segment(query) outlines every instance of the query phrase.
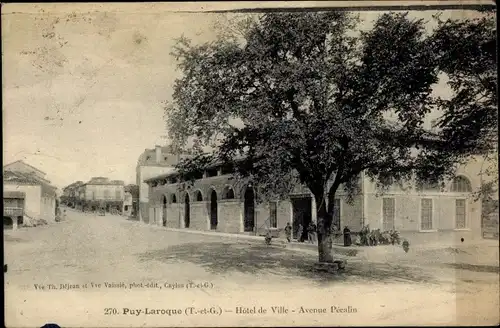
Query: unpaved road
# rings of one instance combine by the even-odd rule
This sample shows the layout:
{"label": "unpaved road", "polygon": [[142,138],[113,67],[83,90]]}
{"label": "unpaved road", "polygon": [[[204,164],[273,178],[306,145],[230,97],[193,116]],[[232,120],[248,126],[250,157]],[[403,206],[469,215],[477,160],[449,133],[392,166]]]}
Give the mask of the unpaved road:
{"label": "unpaved road", "polygon": [[[452,258],[441,265],[409,259],[402,260],[349,259],[346,271],[336,275],[316,273],[310,269],[316,258],[315,254],[265,246],[257,243],[237,242],[233,239],[169,231],[112,216],[95,216],[69,211],[65,222],[45,226],[4,232],[5,260],[9,268],[5,276],[5,310],[7,327],[41,326],[50,321],[65,327],[183,326],[338,325],[459,325],[499,324],[498,266],[487,264],[456,265]],[[236,313],[244,308],[253,309],[258,313]],[[104,284],[113,284],[112,289]]]}

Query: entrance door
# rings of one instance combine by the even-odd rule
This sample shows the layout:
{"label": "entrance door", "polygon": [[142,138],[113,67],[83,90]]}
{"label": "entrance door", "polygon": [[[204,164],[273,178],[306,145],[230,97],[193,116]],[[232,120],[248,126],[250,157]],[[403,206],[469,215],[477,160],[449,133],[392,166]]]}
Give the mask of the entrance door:
{"label": "entrance door", "polygon": [[218,208],[217,201],[217,195],[214,189],[211,193],[210,212],[210,229],[212,230],[216,230],[217,228],[218,223],[217,206]]}
{"label": "entrance door", "polygon": [[254,192],[252,188],[247,188],[245,192],[244,199],[244,231],[247,232],[252,232],[254,231],[255,223],[255,209]]}
{"label": "entrance door", "polygon": [[13,221],[11,217],[8,217],[4,216],[3,219],[3,228],[6,229],[13,229]]}
{"label": "entrance door", "polygon": [[[312,220],[312,197],[303,197],[299,198],[291,198],[293,210],[293,238],[304,240],[307,239],[307,228]],[[302,225],[302,232],[301,236],[298,236],[299,224]]]}
{"label": "entrance door", "polygon": [[189,228],[190,224],[190,201],[189,196],[186,192],[185,201],[185,211],[184,220],[185,228]]}
{"label": "entrance door", "polygon": [[167,224],[167,200],[166,196],[163,196],[163,207],[162,224],[165,228]]}

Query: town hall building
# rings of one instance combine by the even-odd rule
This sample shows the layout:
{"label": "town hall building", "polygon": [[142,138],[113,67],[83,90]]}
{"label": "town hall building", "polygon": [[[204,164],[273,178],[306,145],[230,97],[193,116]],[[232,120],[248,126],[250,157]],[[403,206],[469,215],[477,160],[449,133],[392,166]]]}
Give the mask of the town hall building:
{"label": "town hall building", "polygon": [[[310,191],[305,186],[297,186],[289,198],[261,203],[256,202],[255,190],[251,184],[243,185],[234,179],[231,171],[221,166],[212,166],[192,184],[181,180],[176,172],[159,175],[145,180],[149,187],[149,223],[165,227],[212,231],[239,234],[262,235],[269,229],[279,235],[288,222],[293,225],[293,238],[297,238],[299,223],[305,228],[312,221],[316,221],[316,204]],[[418,243],[444,241],[453,242],[481,238],[481,202],[474,199],[472,194],[481,184],[480,170],[481,160],[472,160],[468,165],[459,168],[453,181],[446,181],[444,190],[439,186],[423,186],[415,187],[394,185],[382,193],[364,173],[360,177],[360,193],[354,196],[353,202],[349,203],[341,187],[337,193],[335,208],[334,224],[342,229],[347,226],[352,232],[359,232],[363,226],[369,225],[370,229],[378,229],[382,231],[397,230],[404,237]]]}

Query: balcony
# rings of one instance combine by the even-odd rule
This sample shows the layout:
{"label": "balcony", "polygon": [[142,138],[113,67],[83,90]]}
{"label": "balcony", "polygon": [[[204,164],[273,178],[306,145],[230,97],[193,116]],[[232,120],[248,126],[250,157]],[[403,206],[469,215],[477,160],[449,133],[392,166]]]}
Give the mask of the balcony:
{"label": "balcony", "polygon": [[4,207],[4,216],[12,217],[16,217],[23,216],[24,210],[23,212],[23,208],[15,207]]}

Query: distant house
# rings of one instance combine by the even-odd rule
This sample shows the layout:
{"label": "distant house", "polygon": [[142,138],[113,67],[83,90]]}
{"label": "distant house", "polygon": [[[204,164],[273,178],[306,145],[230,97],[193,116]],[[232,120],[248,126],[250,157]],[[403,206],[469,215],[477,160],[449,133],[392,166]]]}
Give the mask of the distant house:
{"label": "distant house", "polygon": [[70,207],[75,208],[76,204],[79,199],[79,187],[85,184],[84,183],[83,181],[77,181],[63,188],[63,194],[61,197],[61,203],[65,205]]}
{"label": "distant house", "polygon": [[178,162],[184,158],[190,156],[186,154],[175,154],[171,146],[162,146],[156,145],[154,149],[146,149],[139,157],[136,169],[136,182],[139,188],[139,220],[147,223],[150,221],[149,212],[149,188],[145,180],[164,174],[173,173]]}
{"label": "distant house", "polygon": [[57,188],[51,185],[49,181],[45,178],[45,173],[22,161],[18,161],[4,166],[3,176],[4,227],[15,228],[22,224],[30,224],[42,219],[48,222],[55,222],[56,210]]}
{"label": "distant house", "polygon": [[113,209],[122,212],[125,194],[124,191],[124,182],[121,180],[111,180],[105,177],[94,177],[85,183],[78,181],[67,186],[63,189],[65,202],[68,206],[83,210],[89,210],[93,211],[97,210],[101,207],[105,207],[107,212]]}

